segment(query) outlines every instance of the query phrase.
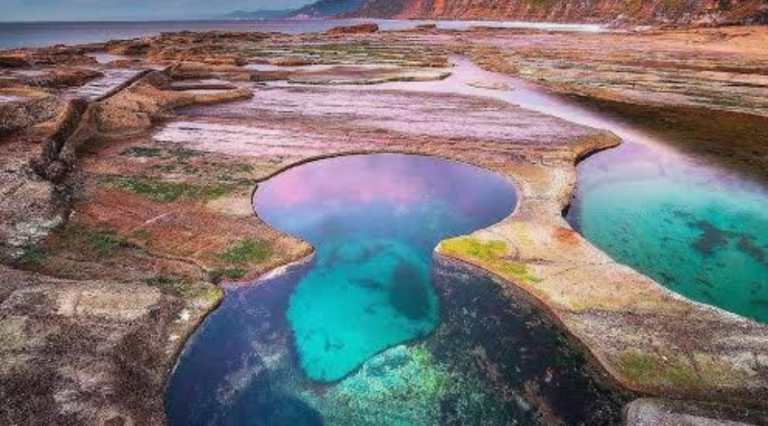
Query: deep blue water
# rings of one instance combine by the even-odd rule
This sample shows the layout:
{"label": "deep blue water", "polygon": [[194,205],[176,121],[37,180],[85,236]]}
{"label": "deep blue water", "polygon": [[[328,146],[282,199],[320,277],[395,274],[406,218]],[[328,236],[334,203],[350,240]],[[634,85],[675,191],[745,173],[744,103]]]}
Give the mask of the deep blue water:
{"label": "deep blue water", "polygon": [[227,289],[224,302],[192,337],[170,381],[167,396],[167,411],[171,425],[466,425],[612,424],[619,418],[620,398],[598,381],[581,356],[532,307],[500,294],[501,286],[487,276],[444,260],[433,261],[433,247],[442,239],[488,226],[512,212],[516,200],[514,188],[502,177],[468,165],[427,157],[382,154],[322,160],[292,169],[260,185],[254,201],[259,216],[273,226],[309,241],[317,249],[314,258],[276,277]]}

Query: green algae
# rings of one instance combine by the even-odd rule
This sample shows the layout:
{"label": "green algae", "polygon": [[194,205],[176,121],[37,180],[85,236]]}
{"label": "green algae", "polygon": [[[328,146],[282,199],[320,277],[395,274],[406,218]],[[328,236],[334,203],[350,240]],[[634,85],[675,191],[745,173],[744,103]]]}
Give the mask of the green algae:
{"label": "green algae", "polygon": [[709,388],[711,384],[718,384],[737,383],[745,377],[747,373],[736,369],[728,362],[708,356],[700,356],[689,354],[672,354],[662,355],[653,353],[634,351],[629,351],[621,354],[618,358],[616,364],[622,375],[631,382],[654,388],[662,388],[693,391],[700,388]]}
{"label": "green algae", "polygon": [[222,300],[224,295],[223,291],[220,287],[206,283],[195,281],[189,279],[172,277],[172,276],[162,275],[144,280],[148,286],[157,288],[163,293],[187,299],[203,299],[214,303]]}
{"label": "green algae", "polygon": [[150,147],[140,146],[138,147],[133,147],[126,149],[121,152],[121,155],[129,157],[138,158],[154,158],[161,157],[163,153],[162,149],[158,147]]}
{"label": "green algae", "polygon": [[456,390],[459,378],[451,374],[446,367],[437,362],[427,346],[420,344],[412,347],[402,345],[393,348],[371,359],[362,369],[319,397],[312,392],[302,392],[302,397],[313,405],[328,407],[339,407],[339,410],[329,410],[324,413],[326,422],[330,424],[354,424],[401,425],[412,424],[413,420],[420,419],[423,424],[431,424],[441,416],[441,402],[452,389]]}
{"label": "green algae", "polygon": [[44,247],[37,245],[34,245],[25,247],[22,254],[17,261],[18,264],[25,267],[29,267],[34,268],[39,266],[43,263],[49,258],[50,254],[48,250]]}
{"label": "green algae", "polygon": [[122,190],[145,196],[159,202],[165,203],[169,203],[182,200],[199,201],[205,202],[220,198],[228,193],[232,190],[232,186],[219,184],[205,185],[199,185],[186,182],[178,182],[149,177],[128,177],[106,176],[99,179],[101,182]]}
{"label": "green algae", "polygon": [[525,283],[534,284],[541,281],[539,278],[531,274],[527,266],[523,263],[509,259],[509,248],[506,242],[496,240],[483,242],[474,237],[461,237],[444,241],[440,247],[441,251],[446,254],[455,256],[460,258],[467,257],[478,262],[492,271],[508,278],[515,280],[520,280]]}
{"label": "green algae", "polygon": [[99,257],[109,257],[114,255],[119,248],[135,248],[135,246],[128,240],[118,235],[116,231],[112,230],[87,230],[88,234],[88,240],[92,249],[97,253]]}
{"label": "green algae", "polygon": [[220,261],[232,264],[245,264],[260,263],[268,259],[272,254],[272,250],[270,246],[262,240],[254,239],[246,239],[233,244],[222,253],[216,256]]}
{"label": "green algae", "polygon": [[228,280],[237,280],[243,277],[248,272],[241,268],[217,268],[212,270],[208,271],[208,278],[211,282],[219,284],[223,281]]}

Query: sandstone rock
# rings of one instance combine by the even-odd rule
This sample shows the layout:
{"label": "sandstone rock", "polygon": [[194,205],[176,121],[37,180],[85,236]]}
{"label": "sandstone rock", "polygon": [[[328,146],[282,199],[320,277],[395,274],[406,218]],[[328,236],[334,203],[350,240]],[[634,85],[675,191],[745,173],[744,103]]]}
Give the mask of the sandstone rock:
{"label": "sandstone rock", "polygon": [[141,282],[83,281],[64,280],[14,270],[0,266],[0,334],[3,344],[0,355],[0,425],[135,425],[158,426],[165,424],[162,396],[167,374],[171,369],[184,338],[211,308],[218,303],[218,298],[202,297],[183,299],[165,294]]}
{"label": "sandstone rock", "polygon": [[34,66],[81,66],[85,65],[89,66],[99,64],[95,57],[87,55],[88,52],[84,49],[72,46],[55,46],[51,47],[21,51],[21,55]]}
{"label": "sandstone rock", "polygon": [[234,66],[239,67],[247,64],[248,60],[243,57],[226,54],[218,54],[208,50],[216,50],[198,47],[192,48],[181,48],[177,46],[158,46],[149,51],[147,59],[152,62],[162,63],[177,62],[192,62],[220,66]]}
{"label": "sandstone rock", "polygon": [[148,130],[154,122],[163,117],[172,114],[174,108],[197,104],[217,103],[249,98],[252,94],[249,88],[218,91],[214,93],[206,93],[198,94],[172,90],[170,77],[164,73],[154,72],[147,75],[113,96],[94,105],[98,126],[97,131],[103,133],[126,132],[135,132]]}
{"label": "sandstone rock", "polygon": [[109,47],[108,48],[108,52],[115,55],[126,55],[124,56],[141,55],[145,54],[151,49],[151,44],[146,42],[119,42],[114,45]]}
{"label": "sandstone rock", "polygon": [[752,411],[737,407],[713,404],[704,404],[691,401],[683,401],[644,398],[633,401],[625,409],[626,426],[743,426],[760,425],[768,423],[768,413],[762,413],[758,411]]}
{"label": "sandstone rock", "polygon": [[52,119],[58,112],[63,105],[62,101],[58,97],[50,95],[45,95],[32,98],[27,98],[12,102],[6,102],[0,103],[0,136],[4,136],[27,129],[39,123]]}
{"label": "sandstone rock", "polygon": [[216,91],[236,89],[236,86],[227,81],[221,80],[197,80],[193,81],[185,81],[173,83],[169,86],[169,90],[180,91],[199,91],[203,90],[210,91]]}
{"label": "sandstone rock", "polygon": [[271,60],[272,65],[289,67],[306,66],[315,64],[316,62],[308,58],[298,57],[282,57]]}
{"label": "sandstone rock", "polygon": [[485,0],[469,2],[456,0],[436,1],[432,2],[423,0],[370,0],[354,12],[344,16],[349,17],[413,19],[504,20],[538,21],[543,22],[593,22],[612,23],[618,21],[638,23],[687,25],[699,23],[708,20],[710,24],[758,23],[766,21],[765,2],[761,0],[700,0],[670,3],[666,0],[649,0],[630,4],[613,0],[582,1],[578,0],[548,1],[532,0],[512,0],[504,2]]}
{"label": "sandstone rock", "polygon": [[415,27],[416,32],[417,31],[433,31],[437,29],[437,25],[435,24],[420,24]]}
{"label": "sandstone rock", "polygon": [[5,68],[26,68],[32,66],[27,60],[22,57],[16,56],[4,55],[0,57],[0,69]]}
{"label": "sandstone rock", "polygon": [[249,74],[250,81],[261,82],[275,81],[286,80],[294,73],[290,71],[251,71]]}
{"label": "sandstone rock", "polygon": [[75,134],[87,124],[88,120],[83,118],[92,116],[88,111],[89,106],[86,101],[78,99],[69,102],[57,118],[55,130],[48,140],[43,144],[40,155],[30,160],[30,165],[37,174],[44,179],[56,183],[62,183],[72,166],[71,159],[65,159],[62,154],[66,145]]}
{"label": "sandstone rock", "polygon": [[86,69],[74,68],[70,69],[62,68],[57,68],[55,71],[37,76],[31,76],[25,79],[25,83],[31,86],[57,88],[77,86],[81,86],[93,80],[103,76],[102,72],[90,69]]}
{"label": "sandstone rock", "polygon": [[514,87],[506,83],[497,81],[486,81],[478,80],[467,83],[467,85],[475,88],[491,90],[506,91],[514,90]]}
{"label": "sandstone rock", "polygon": [[230,65],[214,65],[201,62],[182,62],[174,65],[167,71],[167,74],[174,79],[193,79],[197,80],[202,79],[221,78],[225,78],[229,80],[241,80],[248,81],[248,71],[238,66]]}
{"label": "sandstone rock", "polygon": [[333,85],[342,84],[353,84],[357,85],[376,84],[398,81],[426,81],[441,80],[450,76],[450,72],[430,69],[391,67],[374,68],[349,66],[337,66],[326,70],[309,72],[297,72],[291,75],[288,79],[291,83],[304,84]]}
{"label": "sandstone rock", "polygon": [[23,255],[25,248],[35,244],[45,237],[51,229],[60,225],[65,221],[68,209],[62,194],[63,189],[35,175],[28,167],[29,156],[34,155],[34,149],[24,142],[5,144],[5,149],[14,149],[16,155],[3,157],[3,177],[0,181],[0,261],[9,262]]}
{"label": "sandstone rock", "polygon": [[349,26],[344,26],[333,28],[325,32],[325,34],[330,35],[337,35],[360,34],[367,34],[374,33],[379,31],[379,26],[376,24],[370,23],[368,24],[361,24]]}

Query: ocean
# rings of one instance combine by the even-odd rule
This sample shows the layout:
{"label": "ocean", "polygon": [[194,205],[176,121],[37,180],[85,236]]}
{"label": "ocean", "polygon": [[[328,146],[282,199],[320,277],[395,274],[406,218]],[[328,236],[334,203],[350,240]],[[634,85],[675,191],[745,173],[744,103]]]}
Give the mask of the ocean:
{"label": "ocean", "polygon": [[[398,30],[411,28],[430,21],[407,20],[329,19],[295,20],[276,20],[210,20],[188,21],[142,21],[120,22],[46,22],[0,23],[0,50],[4,50],[25,47],[40,47],[61,44],[69,45],[102,42],[115,39],[128,39],[156,35],[163,32],[224,30],[231,31],[258,31],[292,33],[315,32],[324,31],[334,27],[369,22],[376,22],[382,30]],[[598,25],[558,24],[504,21],[437,21],[438,28],[462,30],[477,25],[516,28],[535,28],[566,31],[599,31],[603,28]]]}

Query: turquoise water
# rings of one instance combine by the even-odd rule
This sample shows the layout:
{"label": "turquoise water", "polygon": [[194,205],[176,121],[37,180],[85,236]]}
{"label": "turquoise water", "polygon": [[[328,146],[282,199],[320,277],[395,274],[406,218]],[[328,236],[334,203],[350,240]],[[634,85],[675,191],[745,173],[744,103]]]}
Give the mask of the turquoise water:
{"label": "turquoise water", "polygon": [[732,173],[679,154],[629,142],[625,146],[593,156],[579,166],[579,183],[574,204],[567,217],[588,239],[620,262],[632,266],[673,290],[694,300],[716,306],[764,322],[768,322],[768,188],[762,184],[746,180]]}
{"label": "turquoise water", "polygon": [[[442,239],[471,232],[498,222],[512,212],[516,199],[513,187],[501,177],[468,165],[425,157],[382,154],[331,159],[292,169],[261,185],[256,193],[255,206],[260,217],[273,227],[306,240],[316,248],[316,265],[299,283],[290,301],[287,317],[294,333],[296,347],[303,368],[308,377],[322,381],[333,381],[344,377],[372,356],[393,345],[422,337],[434,330],[439,321],[438,301],[430,281],[432,250]],[[463,194],[459,201],[454,194]]]}
{"label": "turquoise water", "polygon": [[290,268],[286,273],[247,285],[228,287],[223,305],[209,317],[190,340],[169,383],[166,404],[170,425],[358,426],[517,425],[616,425],[626,396],[605,385],[577,350],[534,307],[501,292],[501,285],[479,271],[432,256],[434,246],[445,237],[487,226],[507,216],[515,206],[515,191],[508,182],[495,174],[467,165],[426,157],[381,154],[324,160],[294,168],[260,185],[255,198],[256,211],[267,223],[312,242],[317,254],[309,261]]}

